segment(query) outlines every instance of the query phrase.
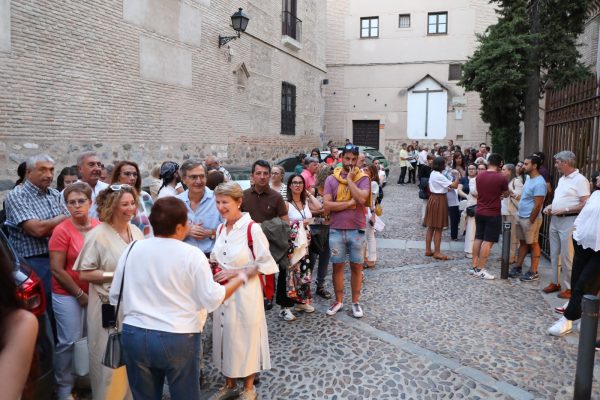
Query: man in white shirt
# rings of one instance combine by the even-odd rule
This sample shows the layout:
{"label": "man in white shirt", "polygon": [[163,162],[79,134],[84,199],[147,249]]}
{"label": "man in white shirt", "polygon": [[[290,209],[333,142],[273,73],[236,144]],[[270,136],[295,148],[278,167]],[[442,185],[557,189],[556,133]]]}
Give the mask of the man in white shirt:
{"label": "man in white shirt", "polygon": [[[579,212],[584,206],[590,195],[590,188],[589,181],[575,168],[576,160],[575,154],[570,151],[561,151],[554,156],[555,167],[562,175],[555,190],[553,202],[543,210],[544,214],[552,215],[549,231],[551,262],[553,270],[553,280],[544,288],[544,292],[550,293],[562,290],[557,296],[568,300],[571,296],[571,289],[570,284],[573,256],[573,245],[571,240],[574,222]],[[560,281],[559,255],[562,266],[562,286]]]}
{"label": "man in white shirt", "polygon": [[81,176],[80,181],[87,183],[92,188],[92,205],[89,210],[89,216],[93,218],[98,218],[95,202],[96,197],[100,191],[106,189],[109,185],[100,180],[103,165],[100,160],[96,152],[88,151],[80,154],[77,160],[77,166]]}
{"label": "man in white shirt", "polygon": [[417,180],[421,175],[419,172],[422,166],[427,166],[428,162],[427,157],[429,153],[429,146],[425,145],[423,145],[418,155],[417,164],[418,169],[417,174]]}

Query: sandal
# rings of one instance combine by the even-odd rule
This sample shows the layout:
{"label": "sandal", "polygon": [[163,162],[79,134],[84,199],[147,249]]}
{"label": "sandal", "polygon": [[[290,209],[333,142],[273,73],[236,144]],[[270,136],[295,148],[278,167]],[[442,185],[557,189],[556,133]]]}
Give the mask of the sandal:
{"label": "sandal", "polygon": [[323,286],[318,286],[316,290],[316,294],[325,299],[330,299],[332,296],[330,292],[326,290]]}
{"label": "sandal", "polygon": [[444,254],[440,255],[433,255],[433,258],[439,260],[452,260],[452,258],[446,255],[442,255]]}

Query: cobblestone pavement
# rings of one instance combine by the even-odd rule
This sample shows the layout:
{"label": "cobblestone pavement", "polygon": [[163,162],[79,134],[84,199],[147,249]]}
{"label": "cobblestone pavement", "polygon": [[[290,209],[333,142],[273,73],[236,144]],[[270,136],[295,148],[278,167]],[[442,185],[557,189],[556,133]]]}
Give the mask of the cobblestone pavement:
{"label": "cobblestone pavement", "polygon": [[[577,352],[577,333],[561,338],[548,337],[546,330],[558,317],[551,309],[563,302],[541,292],[548,272],[547,261],[541,264],[542,280],[532,285],[513,280],[484,281],[469,277],[466,270],[470,263],[462,251],[463,242],[450,242],[447,230],[443,235],[446,252],[455,260],[442,262],[424,256],[424,229],[418,222],[419,201],[416,188],[411,185],[399,186],[391,183],[385,188],[384,211],[385,231],[379,234],[378,267],[365,271],[362,299],[365,317],[359,320],[351,317],[348,303],[335,317],[325,316],[328,301],[315,299],[315,314],[299,314],[295,322],[285,322],[277,317],[278,306],[267,313],[273,369],[262,374],[257,390],[260,399],[556,399],[571,399]],[[206,395],[223,385],[223,378],[211,366],[210,349],[207,345],[205,355]],[[499,277],[498,245],[489,263],[491,272]],[[600,389],[595,384],[592,398],[600,398]],[[348,284],[344,292],[350,295]]]}
{"label": "cobblestone pavement", "polygon": [[[533,284],[524,284],[516,280],[484,281],[469,277],[466,270],[470,262],[462,252],[463,241],[451,242],[446,231],[443,245],[454,260],[441,262],[424,256],[424,229],[414,220],[420,205],[416,188],[411,185],[399,186],[392,183],[386,187],[384,201],[386,230],[378,235],[378,267],[364,272],[364,284],[361,301],[366,316],[359,320],[351,317],[349,304],[333,318],[325,315],[328,302],[319,298],[315,300],[316,313],[310,314],[297,313],[298,319],[292,323],[279,319],[277,306],[267,313],[272,369],[261,373],[261,383],[257,385],[259,399],[572,399],[577,350],[577,333],[572,333],[562,338],[549,337],[545,331],[558,317],[552,310],[561,300],[541,292],[549,276],[548,262],[544,260],[539,268],[543,279]],[[224,383],[223,377],[211,366],[210,321],[206,328],[204,362],[204,394],[208,396]],[[499,277],[498,245],[489,263],[491,272]],[[600,399],[600,388],[594,384],[592,398]],[[349,296],[350,289],[347,284],[344,292]],[[600,377],[596,366],[595,381]]]}

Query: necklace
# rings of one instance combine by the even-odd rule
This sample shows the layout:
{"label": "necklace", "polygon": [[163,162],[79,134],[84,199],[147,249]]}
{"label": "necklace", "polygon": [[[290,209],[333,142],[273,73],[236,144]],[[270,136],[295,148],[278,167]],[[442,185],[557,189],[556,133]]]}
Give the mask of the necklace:
{"label": "necklace", "polygon": [[132,242],[133,240],[129,227],[127,225],[127,231],[125,235],[124,236],[123,232],[119,232],[112,224],[109,224],[111,227],[115,232],[120,239],[126,244],[128,244]]}
{"label": "necklace", "polygon": [[297,206],[296,201],[297,200],[292,200],[292,204],[300,214],[301,215],[303,219],[307,219],[306,218],[304,210],[304,205],[302,205],[301,201],[300,203],[302,206],[302,210]]}

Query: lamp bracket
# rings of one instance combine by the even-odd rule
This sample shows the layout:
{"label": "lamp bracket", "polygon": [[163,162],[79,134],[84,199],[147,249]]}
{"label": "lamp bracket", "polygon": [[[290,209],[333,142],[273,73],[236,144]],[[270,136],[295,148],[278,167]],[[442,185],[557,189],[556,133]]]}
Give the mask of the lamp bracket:
{"label": "lamp bracket", "polygon": [[238,35],[234,36],[223,36],[219,35],[219,48],[231,41],[236,39],[240,37],[241,35],[238,31]]}

